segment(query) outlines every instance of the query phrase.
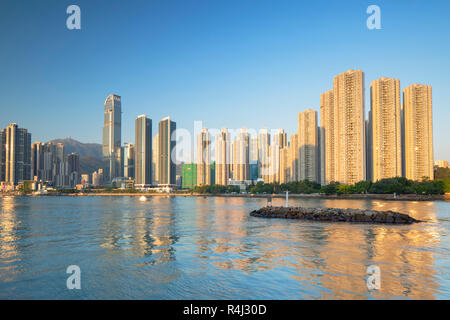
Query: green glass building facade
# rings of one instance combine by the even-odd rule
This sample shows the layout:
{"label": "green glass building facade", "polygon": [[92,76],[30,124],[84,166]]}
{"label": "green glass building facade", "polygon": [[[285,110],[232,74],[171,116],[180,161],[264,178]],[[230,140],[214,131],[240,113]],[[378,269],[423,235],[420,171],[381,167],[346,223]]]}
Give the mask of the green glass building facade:
{"label": "green glass building facade", "polygon": [[185,189],[193,189],[197,183],[197,165],[193,163],[189,163],[191,164],[183,164],[182,169],[182,188]]}

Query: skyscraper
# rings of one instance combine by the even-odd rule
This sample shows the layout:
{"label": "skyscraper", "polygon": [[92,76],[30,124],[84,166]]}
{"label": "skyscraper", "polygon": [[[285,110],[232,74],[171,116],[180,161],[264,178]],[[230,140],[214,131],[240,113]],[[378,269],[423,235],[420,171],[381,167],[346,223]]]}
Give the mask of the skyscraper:
{"label": "skyscraper", "polygon": [[31,178],[33,179],[37,179],[38,181],[43,179],[43,175],[44,155],[44,144],[40,142],[37,142],[32,144],[31,159]]}
{"label": "skyscraper", "polygon": [[287,144],[287,135],[283,129],[278,129],[276,133],[273,136],[273,140],[269,148],[269,177],[269,182],[272,183],[281,181],[281,174],[282,176],[281,170],[285,170],[285,168],[281,168],[281,151]]}
{"label": "skyscraper", "polygon": [[152,172],[151,174],[152,166],[152,121],[145,115],[141,115],[136,119],[135,124],[135,184],[139,186],[148,186],[152,184]]}
{"label": "skyscraper", "polygon": [[259,178],[263,179],[265,183],[269,183],[270,179],[270,175],[273,174],[272,171],[270,158],[269,153],[270,155],[270,149],[271,139],[269,131],[266,129],[261,129],[258,135],[258,172]]}
{"label": "skyscraper", "polygon": [[269,168],[270,168],[267,176],[268,178],[268,182],[271,183],[280,182],[280,147],[276,144],[275,143],[269,146]]}
{"label": "skyscraper", "polygon": [[122,176],[121,142],[121,97],[113,94],[111,94],[106,99],[104,105],[104,116],[103,139],[103,163],[104,161],[103,170],[103,180],[105,184],[110,184],[114,178]]}
{"label": "skyscraper", "polygon": [[280,150],[280,178],[279,182],[282,183],[286,183],[291,181],[291,177],[290,176],[291,172],[290,161],[290,147],[286,146]]}
{"label": "skyscraper", "polygon": [[371,181],[373,180],[373,155],[372,148],[373,150],[372,137],[372,111],[369,111],[368,119],[366,120],[365,121],[365,125],[366,147],[366,180]]}
{"label": "skyscraper", "polygon": [[154,185],[158,185],[159,183],[159,155],[160,157],[159,148],[159,134],[157,134],[153,137],[152,154],[152,184]]}
{"label": "skyscraper", "polygon": [[430,85],[414,84],[407,87],[403,90],[404,136],[404,162],[406,179],[419,180],[425,177],[432,179],[434,178],[433,165],[434,165],[433,144],[432,113],[432,89]]}
{"label": "skyscraper", "polygon": [[166,117],[159,122],[159,180],[160,178],[159,184],[164,185],[175,185],[176,183],[176,139],[176,123],[169,118],[171,117]]}
{"label": "skyscraper", "polygon": [[26,180],[31,180],[31,134],[25,129],[19,128],[17,124],[13,123],[6,128],[2,130],[0,141],[1,145],[0,149],[2,154],[1,158],[4,159],[1,171],[1,175],[4,175],[3,181],[10,186],[15,186]]}
{"label": "skyscraper", "polygon": [[81,179],[80,163],[80,159],[79,155],[75,153],[71,153],[71,154],[67,156],[67,163],[68,169],[67,173],[68,179],[68,186],[73,187],[80,183]]}
{"label": "skyscraper", "polygon": [[273,144],[279,146],[279,148],[283,148],[287,146],[287,135],[284,129],[278,129],[277,134],[276,132],[273,136]]}
{"label": "skyscraper", "polygon": [[360,70],[349,70],[334,77],[333,88],[335,115],[335,139],[336,181],[343,183],[352,184],[360,181],[365,180],[366,169],[365,148],[365,122],[364,99],[364,73]]}
{"label": "skyscraper", "polygon": [[298,114],[298,130],[299,166],[299,180],[307,180],[317,182],[319,182],[318,175],[319,175],[318,168],[318,133],[317,112],[311,109],[309,109]]}
{"label": "skyscraper", "polygon": [[291,135],[290,140],[290,144],[289,151],[290,155],[288,159],[289,162],[290,160],[290,167],[291,171],[290,178],[291,181],[299,181],[299,144],[298,133]]}
{"label": "skyscraper", "polygon": [[250,137],[246,128],[242,128],[233,144],[233,179],[237,181],[242,181],[249,180],[250,175],[249,158],[249,151]]}
{"label": "skyscraper", "polygon": [[371,83],[371,107],[368,126],[368,130],[373,131],[369,134],[370,140],[366,141],[371,144],[371,150],[368,150],[368,157],[372,156],[372,161],[368,161],[369,166],[368,171],[371,175],[373,181],[377,181],[381,179],[402,176],[402,154],[401,131],[401,115],[400,92],[400,81],[396,79],[382,77],[382,78],[375,80]]}
{"label": "skyscraper", "polygon": [[47,152],[48,162],[44,165],[47,170],[49,180],[53,180],[53,185],[57,187],[63,187],[68,185],[68,179],[66,179],[66,168],[65,149],[62,143],[53,144],[55,143],[47,143]]}
{"label": "skyscraper", "polygon": [[123,149],[123,153],[124,173],[124,177],[130,179],[135,179],[135,145],[130,143],[125,143]]}
{"label": "skyscraper", "polygon": [[250,162],[252,163],[256,163],[257,165],[258,159],[258,138],[257,136],[255,137],[251,137],[250,140]]}
{"label": "skyscraper", "polygon": [[226,128],[222,128],[220,133],[216,136],[216,155],[215,180],[216,184],[223,185],[227,185],[230,177],[230,166],[231,162],[230,151],[230,136],[228,131]]}
{"label": "skyscraper", "polygon": [[336,116],[334,104],[334,97],[333,90],[328,90],[320,95],[320,120],[321,134],[321,171],[322,169],[321,178],[321,184],[325,184],[336,181],[336,158],[335,160],[336,152],[335,153],[336,146],[336,138],[335,134],[336,126]]}
{"label": "skyscraper", "polygon": [[6,181],[6,176],[5,178],[6,172],[6,130],[2,130],[1,132],[0,130],[0,182],[2,182]]}
{"label": "skyscraper", "polygon": [[211,185],[211,138],[207,128],[202,128],[201,132],[197,135],[197,185]]}

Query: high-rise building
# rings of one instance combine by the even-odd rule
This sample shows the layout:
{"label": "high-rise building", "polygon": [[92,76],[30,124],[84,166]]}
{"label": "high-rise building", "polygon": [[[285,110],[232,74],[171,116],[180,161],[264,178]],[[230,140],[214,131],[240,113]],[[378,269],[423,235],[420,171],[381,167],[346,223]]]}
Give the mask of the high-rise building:
{"label": "high-rise building", "polygon": [[207,128],[202,128],[201,132],[197,135],[197,185],[211,185],[211,138]]}
{"label": "high-rise building", "polygon": [[43,179],[44,157],[44,144],[40,142],[37,142],[32,144],[31,156],[31,178],[38,181]]}
{"label": "high-rise building", "polygon": [[220,134],[219,132],[216,138],[216,146],[215,150],[216,154],[215,180],[216,184],[223,185],[228,185],[230,177],[230,166],[231,162],[230,153],[231,152],[230,147],[230,134],[226,128],[222,128]]}
{"label": "high-rise building", "polygon": [[258,138],[257,136],[255,137],[251,137],[250,140],[250,162],[252,163],[256,163],[257,165],[258,159]]}
{"label": "high-rise building", "polygon": [[233,144],[233,180],[238,181],[244,181],[249,180],[250,175],[249,158],[249,151],[250,137],[246,128],[242,128],[236,138]]}
{"label": "high-rise building", "polygon": [[80,183],[81,179],[80,163],[80,159],[79,155],[75,153],[71,153],[71,154],[67,156],[67,176],[68,182],[67,186],[74,187]]}
{"label": "high-rise building", "polygon": [[290,154],[288,161],[290,161],[290,181],[299,181],[299,143],[298,134],[292,134],[290,138],[289,154]]}
{"label": "high-rise building", "polygon": [[280,182],[280,147],[276,144],[275,143],[269,146],[269,168],[270,168],[267,176],[268,178],[268,183],[271,183]]}
{"label": "high-rise building", "polygon": [[47,143],[47,160],[45,167],[47,170],[49,181],[53,181],[53,186],[58,187],[63,187],[68,186],[67,169],[67,164],[65,156],[65,151],[64,144],[60,143],[55,144],[53,143]]}
{"label": "high-rise building", "polygon": [[268,177],[268,182],[271,183],[280,182],[282,173],[281,162],[280,158],[281,156],[281,149],[287,146],[287,135],[283,129],[279,129],[273,136],[273,140],[269,147],[269,151],[268,166],[267,164],[268,171],[266,176],[264,177],[266,181]]}
{"label": "high-rise building", "polygon": [[349,70],[334,77],[333,86],[335,126],[335,157],[336,165],[335,169],[336,175],[336,181],[343,183],[350,184],[365,180],[366,171],[365,146],[365,118],[364,95],[364,73],[360,70]]}
{"label": "high-rise building", "polygon": [[278,130],[273,136],[273,144],[279,146],[279,148],[283,148],[287,146],[287,135],[284,129],[278,129]]}
{"label": "high-rise building", "polygon": [[403,151],[404,153],[404,165],[406,178],[413,180],[419,180],[425,177],[432,179],[434,178],[434,172],[433,167],[434,163],[433,146],[432,109],[432,89],[430,85],[414,84],[407,87],[403,90],[403,95],[404,143]]}
{"label": "high-rise building", "polygon": [[106,99],[104,105],[104,116],[103,139],[103,165],[104,173],[103,180],[105,184],[111,184],[113,179],[122,176],[121,142],[121,97],[113,94],[111,94]]}
{"label": "high-rise building", "polygon": [[336,141],[335,133],[337,116],[336,118],[334,103],[334,97],[333,90],[329,90],[320,95],[320,116],[321,138],[321,179],[321,185],[336,181],[336,161],[335,157]]}
{"label": "high-rise building", "polygon": [[291,172],[290,155],[290,147],[287,146],[281,149],[280,150],[280,183],[286,183],[291,181],[291,177],[290,176]]}
{"label": "high-rise building", "polygon": [[194,163],[189,163],[187,164],[183,164],[182,167],[182,188],[185,189],[193,189],[197,184],[197,165]]}
{"label": "high-rise building", "polygon": [[1,136],[0,140],[1,144],[0,148],[2,156],[2,169],[0,169],[2,177],[4,174],[3,182],[10,186],[15,186],[24,181],[31,180],[31,134],[25,129],[19,128],[17,124],[13,123],[6,128],[2,130]]}
{"label": "high-rise building", "polygon": [[402,153],[401,130],[401,115],[400,92],[400,81],[396,79],[382,77],[382,78],[375,80],[371,83],[371,107],[368,126],[371,131],[370,138],[371,147],[370,154],[372,161],[368,163],[370,167],[368,171],[374,182],[386,178],[397,177],[402,176]]}
{"label": "high-rise building", "polygon": [[1,132],[0,130],[0,182],[2,182],[6,181],[6,176],[5,178],[6,172],[6,130],[2,130]]}
{"label": "high-rise building", "polygon": [[369,111],[369,116],[368,114],[369,119],[365,120],[365,125],[366,147],[366,180],[368,181],[372,181],[373,179],[373,168],[372,137],[372,111]]}
{"label": "high-rise building", "polygon": [[318,156],[318,125],[317,112],[311,109],[309,109],[298,114],[298,125],[299,171],[299,180],[307,180],[315,182],[319,182],[318,175],[319,175],[318,168],[319,161]]}
{"label": "high-rise building", "polygon": [[64,146],[62,143],[41,143],[37,142],[32,145],[32,152],[31,156],[32,162],[32,178],[35,179],[44,181],[54,186],[59,187],[68,186],[67,170]]}
{"label": "high-rise building", "polygon": [[135,184],[139,186],[148,186],[152,184],[152,120],[145,115],[141,115],[136,119],[135,124]]}
{"label": "high-rise building", "polygon": [[93,173],[92,176],[92,182],[93,186],[98,186],[103,184],[103,169],[99,169],[99,170]]}
{"label": "high-rise building", "polygon": [[135,179],[135,145],[130,143],[125,143],[123,149],[123,155],[124,173],[124,177],[128,179]]}
{"label": "high-rise building", "polygon": [[324,161],[322,157],[323,154],[324,156],[325,151],[324,147],[325,147],[323,139],[324,137],[324,133],[323,129],[319,125],[318,130],[318,173],[319,171],[318,179],[320,184],[323,185],[325,184],[325,168],[321,165],[324,165]]}
{"label": "high-rise building", "polygon": [[159,122],[159,184],[164,185],[176,185],[176,136],[176,123],[169,118],[171,117],[166,117]]}
{"label": "high-rise building", "polygon": [[265,183],[269,183],[271,174],[273,174],[271,166],[270,155],[269,157],[270,152],[271,138],[269,131],[266,129],[261,129],[258,135],[258,170],[259,178],[263,179]]}
{"label": "high-rise building", "polygon": [[159,148],[159,134],[157,134],[153,137],[152,154],[152,184],[154,185],[158,185],[159,183],[159,155],[160,157]]}

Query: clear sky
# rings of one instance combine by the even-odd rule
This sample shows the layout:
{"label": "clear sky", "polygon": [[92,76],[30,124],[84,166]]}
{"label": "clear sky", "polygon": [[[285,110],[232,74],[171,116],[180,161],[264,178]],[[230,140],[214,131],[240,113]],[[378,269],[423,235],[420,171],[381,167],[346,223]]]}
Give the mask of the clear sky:
{"label": "clear sky", "polygon": [[[369,82],[383,76],[400,78],[402,88],[415,82],[433,85],[433,110],[435,159],[450,159],[449,127],[450,123],[450,2],[446,0],[347,1],[185,0],[139,0],[129,1],[107,0],[47,0],[43,1],[1,0],[0,5],[0,128],[14,121],[31,131],[33,141],[45,141],[69,136],[80,141],[101,143],[103,119],[103,104],[107,95],[114,93],[122,96],[123,122],[122,142],[134,142],[134,118],[144,113],[153,119],[154,129],[161,118],[170,115],[178,126],[192,130],[194,120],[202,120],[206,127],[284,128],[290,134],[297,130],[297,113],[308,108],[319,110],[320,94],[331,88],[333,76],[349,69],[363,69],[366,79],[366,112],[369,108]],[[66,9],[71,3],[81,7],[81,30],[67,30],[66,25]],[[382,30],[368,30],[366,8],[373,3],[381,8]]]}

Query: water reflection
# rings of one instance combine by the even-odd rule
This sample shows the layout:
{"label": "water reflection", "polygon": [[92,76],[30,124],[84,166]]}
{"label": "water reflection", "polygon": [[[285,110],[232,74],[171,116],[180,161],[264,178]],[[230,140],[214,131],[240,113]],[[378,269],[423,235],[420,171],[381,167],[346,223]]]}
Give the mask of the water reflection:
{"label": "water reflection", "polygon": [[[155,197],[146,203],[136,203],[135,197],[125,198],[112,197],[113,199],[104,198],[103,200],[117,202],[111,210],[109,215],[103,215],[103,240],[100,247],[111,250],[129,250],[133,255],[144,258],[139,264],[144,265],[160,264],[175,259],[174,250],[173,246],[176,242],[178,238],[175,233],[175,214],[173,208],[173,202],[168,201],[159,197]],[[133,210],[122,211],[121,208],[129,205],[133,206]]]}
{"label": "water reflection", "polygon": [[18,272],[16,268],[18,263],[20,262],[20,256],[17,241],[18,240],[16,230],[20,221],[17,220],[15,209],[17,199],[13,197],[4,197],[1,202],[0,227],[0,281],[11,281],[13,276]]}
{"label": "water reflection", "polygon": [[[449,251],[450,217],[450,204],[443,202],[412,202],[349,200],[291,199],[291,205],[394,210],[410,214],[426,223],[405,226],[310,222],[306,221],[269,220],[249,217],[248,212],[266,204],[264,199],[226,198],[177,198],[149,197],[149,201],[141,202],[136,197],[36,198],[4,198],[0,199],[0,298],[162,298],[193,299],[197,298],[250,299],[388,299],[397,298],[420,299],[450,298]],[[80,263],[86,279],[84,291],[75,297],[65,289],[65,268],[72,263]],[[366,270],[371,264],[381,267],[381,290],[369,291],[366,285]],[[284,199],[274,199],[274,205],[284,205]],[[31,284],[35,291],[30,293]]]}

